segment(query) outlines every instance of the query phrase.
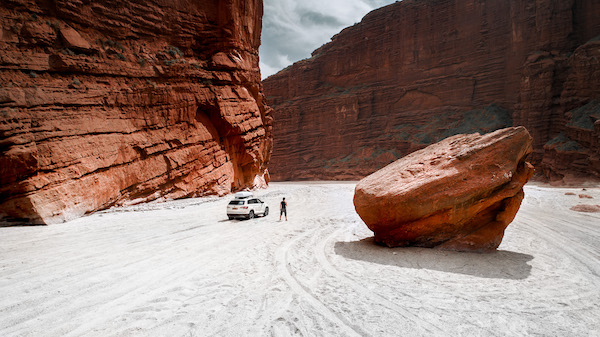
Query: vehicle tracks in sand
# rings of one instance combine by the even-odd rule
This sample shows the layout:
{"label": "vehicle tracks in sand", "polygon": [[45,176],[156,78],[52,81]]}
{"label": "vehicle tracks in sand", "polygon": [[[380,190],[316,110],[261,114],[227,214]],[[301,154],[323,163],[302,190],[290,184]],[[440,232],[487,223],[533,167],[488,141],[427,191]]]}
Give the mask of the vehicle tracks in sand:
{"label": "vehicle tracks in sand", "polygon": [[[314,252],[317,260],[326,272],[330,274],[339,282],[343,283],[360,295],[367,299],[374,306],[378,306],[387,311],[391,311],[409,321],[420,324],[415,324],[424,329],[426,334],[444,334],[444,329],[436,324],[426,320],[416,315],[409,310],[400,306],[397,304],[359,284],[335,268],[330,262],[327,257],[326,251],[334,238],[340,234],[344,229],[340,228],[329,234],[314,247]],[[412,297],[408,294],[403,295],[407,297]]]}
{"label": "vehicle tracks in sand", "polygon": [[288,254],[290,250],[296,243],[309,237],[319,230],[317,228],[308,230],[283,244],[276,252],[275,256],[278,266],[278,273],[284,280],[294,293],[310,304],[318,313],[334,324],[338,332],[342,332],[348,336],[369,336],[371,335],[361,328],[350,322],[344,317],[331,310],[323,303],[308,289],[302,285],[294,275],[289,265],[288,258]]}
{"label": "vehicle tracks in sand", "polygon": [[[0,238],[0,336],[148,336],[398,336],[490,336],[555,335],[582,336],[597,335],[600,328],[597,318],[600,311],[599,216],[572,212],[568,207],[581,202],[577,197],[563,197],[565,190],[528,188],[520,211],[496,254],[482,255],[450,253],[421,249],[390,249],[374,245],[368,238],[373,235],[353,211],[353,184],[273,184],[263,194],[275,210],[283,196],[289,203],[289,221],[278,221],[278,213],[249,221],[228,221],[225,216],[226,198],[198,205],[191,201],[180,208],[168,203],[153,206],[153,211],[109,212],[90,216],[70,223],[48,227],[3,229]],[[586,192],[600,199],[600,189]]]}

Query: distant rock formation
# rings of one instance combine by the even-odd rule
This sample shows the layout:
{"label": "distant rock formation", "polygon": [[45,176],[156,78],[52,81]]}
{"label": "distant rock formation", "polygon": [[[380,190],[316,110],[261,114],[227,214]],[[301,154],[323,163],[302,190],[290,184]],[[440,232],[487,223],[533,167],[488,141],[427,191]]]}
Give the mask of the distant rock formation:
{"label": "distant rock formation", "polygon": [[154,0],[145,1],[5,0],[0,9],[0,220],[33,223],[55,223],[113,206],[165,198],[177,198],[227,193],[233,190],[264,184],[268,176],[266,168],[272,148],[272,116],[263,96],[258,63],[262,16],[262,0],[196,1],[176,0],[172,1]]}
{"label": "distant rock formation", "polygon": [[272,178],[279,180],[324,179],[356,179],[370,173],[400,157],[454,134],[491,131],[505,127],[523,125],[530,131],[534,141],[533,163],[540,164],[539,173],[553,180],[567,180],[572,176],[600,178],[600,2],[584,0],[442,0],[436,1],[404,0],[369,13],[361,22],[340,32],[329,43],[314,51],[311,58],[298,62],[263,81],[269,102],[274,109],[274,136],[276,141],[270,166]]}
{"label": "distant rock formation", "polygon": [[533,166],[524,160],[532,151],[532,138],[524,127],[514,127],[496,131],[482,136],[477,133],[468,135],[456,135],[411,154],[362,179],[356,186],[354,200],[356,211],[366,224],[375,234],[375,242],[391,247],[404,246],[432,247],[461,251],[488,251],[496,249],[501,242],[505,229],[515,217],[524,196],[523,186],[533,174]]}

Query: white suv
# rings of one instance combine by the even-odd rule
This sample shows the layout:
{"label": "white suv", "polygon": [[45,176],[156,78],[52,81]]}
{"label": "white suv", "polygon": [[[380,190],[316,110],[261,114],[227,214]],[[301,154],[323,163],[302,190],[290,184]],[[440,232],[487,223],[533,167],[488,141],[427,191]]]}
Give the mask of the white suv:
{"label": "white suv", "polygon": [[227,207],[227,215],[230,220],[237,218],[242,218],[251,219],[259,215],[267,216],[269,212],[269,208],[267,204],[259,199],[252,196],[252,194],[248,192],[240,192],[235,194],[234,199],[230,201]]}

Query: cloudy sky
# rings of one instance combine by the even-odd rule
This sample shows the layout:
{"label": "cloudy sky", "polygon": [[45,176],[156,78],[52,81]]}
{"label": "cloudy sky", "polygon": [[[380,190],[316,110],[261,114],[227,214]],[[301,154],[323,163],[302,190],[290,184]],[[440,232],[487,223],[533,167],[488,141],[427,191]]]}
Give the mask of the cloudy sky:
{"label": "cloudy sky", "polygon": [[264,9],[262,39],[262,44],[260,48],[260,65],[262,77],[265,78],[295,62],[309,57],[312,51],[329,41],[331,37],[343,29],[360,21],[362,17],[372,10],[394,2],[397,0],[264,0]]}

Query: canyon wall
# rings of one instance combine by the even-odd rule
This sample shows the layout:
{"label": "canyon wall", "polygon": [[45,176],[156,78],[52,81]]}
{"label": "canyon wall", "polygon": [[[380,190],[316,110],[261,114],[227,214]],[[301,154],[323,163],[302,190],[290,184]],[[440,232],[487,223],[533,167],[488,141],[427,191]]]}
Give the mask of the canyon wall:
{"label": "canyon wall", "polygon": [[112,206],[155,200],[228,193],[242,188],[263,185],[269,180],[266,168],[272,149],[272,120],[270,108],[265,104],[258,66],[258,57],[262,20],[262,1],[162,0],[93,1],[77,0],[3,0],[0,10],[0,221],[39,224],[59,222]]}
{"label": "canyon wall", "polygon": [[509,126],[525,125],[535,140],[531,161],[538,166],[537,174],[556,180],[567,180],[571,177],[600,177],[600,96],[600,0],[436,0],[404,0],[368,13],[360,23],[341,31],[329,43],[314,51],[311,58],[296,63],[263,81],[269,104],[274,108],[274,149],[270,168],[271,178],[280,180],[323,179],[358,179],[407,154],[454,134],[491,131]]}

